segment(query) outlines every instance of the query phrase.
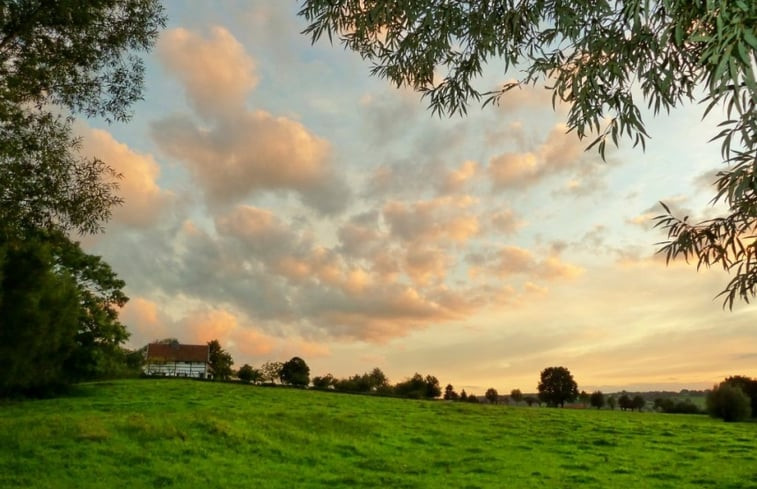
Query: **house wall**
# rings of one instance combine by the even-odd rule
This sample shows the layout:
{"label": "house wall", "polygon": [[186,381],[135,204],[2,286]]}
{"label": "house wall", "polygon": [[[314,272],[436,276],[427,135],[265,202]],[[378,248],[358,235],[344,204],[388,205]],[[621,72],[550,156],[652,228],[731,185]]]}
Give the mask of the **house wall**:
{"label": "house wall", "polygon": [[157,375],[183,377],[207,378],[209,372],[207,362],[164,362],[148,361],[144,368],[145,375]]}

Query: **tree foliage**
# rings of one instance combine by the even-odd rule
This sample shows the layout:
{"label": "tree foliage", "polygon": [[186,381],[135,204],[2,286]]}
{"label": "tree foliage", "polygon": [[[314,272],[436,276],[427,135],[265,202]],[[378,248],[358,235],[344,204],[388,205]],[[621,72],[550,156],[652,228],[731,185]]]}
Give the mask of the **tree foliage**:
{"label": "tree foliage", "polygon": [[498,403],[499,395],[497,390],[493,388],[489,388],[485,393],[485,399],[492,404],[496,404]]}
{"label": "tree foliage", "polygon": [[405,381],[397,383],[394,388],[394,393],[399,396],[420,399],[432,399],[441,396],[442,392],[438,379],[434,376],[428,374],[425,378],[417,372],[410,378]]}
{"label": "tree foliage", "polygon": [[262,378],[264,382],[274,383],[280,380],[281,372],[283,365],[283,363],[275,361],[271,361],[263,364],[260,369],[261,370]]}
{"label": "tree foliage", "polygon": [[118,310],[129,300],[122,291],[124,284],[100,257],[85,254],[78,245],[60,232],[39,230],[21,239],[0,239],[0,393],[23,392],[37,395],[50,392],[71,382],[109,376],[121,371],[126,357],[120,346],[128,337],[125,327],[118,321]]}
{"label": "tree foliage", "polygon": [[282,365],[280,375],[280,379],[282,383],[300,387],[306,387],[310,382],[309,374],[310,372],[310,368],[302,358],[298,357],[293,357]]}
{"label": "tree foliage", "polygon": [[244,383],[259,382],[261,375],[260,371],[248,364],[245,364],[241,367],[240,367],[237,373],[237,377]]}
{"label": "tree foliage", "polygon": [[739,388],[751,399],[751,415],[753,418],[757,418],[757,379],[754,379],[747,376],[738,375],[734,376],[730,376],[723,381]]}
{"label": "tree foliage", "polygon": [[207,343],[209,350],[209,367],[214,380],[228,380],[232,373],[233,357],[223,349],[218,340],[213,340]]}
{"label": "tree foliage", "polygon": [[512,389],[510,393],[510,398],[517,404],[523,401],[523,397],[524,397],[520,389]]}
{"label": "tree foliage", "polygon": [[590,396],[590,403],[592,407],[596,407],[597,409],[601,409],[605,404],[605,399],[604,394],[600,391],[594,391]]}
{"label": "tree foliage", "polygon": [[706,402],[708,413],[713,417],[720,418],[727,422],[742,421],[750,417],[751,411],[749,398],[744,392],[740,386],[727,382],[722,382],[721,384],[714,386],[712,391],[707,395]]}
{"label": "tree foliage", "polygon": [[11,234],[25,233],[28,229],[53,227],[85,233],[96,232],[109,216],[111,206],[121,201],[116,195],[113,171],[102,160],[85,158],[79,154],[78,140],[72,135],[72,116],[65,113],[102,117],[109,121],[124,121],[130,117],[129,107],[142,95],[144,65],[136,53],[150,49],[166,20],[158,0],[106,0],[53,2],[42,0],[12,0],[0,3],[0,232]]}
{"label": "tree foliage", "polygon": [[460,396],[458,394],[454,389],[454,387],[450,384],[448,384],[445,388],[443,398],[445,400],[449,400],[453,401],[458,400]]}
{"label": "tree foliage", "polygon": [[[757,47],[757,2],[744,0],[603,0],[595,1],[513,0],[470,1],[425,0],[412,2],[344,0],[306,0],[300,13],[309,23],[304,32],[315,42],[325,34],[370,61],[372,74],[422,93],[434,114],[466,113],[470,101],[497,104],[511,89],[546,82],[554,100],[568,104],[567,126],[581,138],[589,137],[603,158],[608,140],[615,146],[625,136],[643,148],[649,135],[641,113],[644,104],[656,114],[698,99],[705,103],[704,114],[723,106],[725,116],[714,139],[720,140],[724,169],[717,175],[715,202],[724,201],[731,211],[725,217],[694,223],[669,212],[657,218],[657,224],[666,230],[669,238],[659,248],[669,261],[677,257],[696,260],[699,266],[719,265],[735,274],[722,293],[731,308],[736,297],[747,301],[757,293],[757,241],[751,239],[757,228],[757,84],[755,51]],[[507,76],[521,69],[519,77],[494,89],[476,86],[486,63],[496,63]]]}
{"label": "tree foliage", "polygon": [[565,402],[574,400],[578,395],[577,385],[572,375],[568,369],[564,367],[550,367],[543,370],[540,375],[540,381],[538,385],[539,398],[548,405],[553,407],[564,406]]}

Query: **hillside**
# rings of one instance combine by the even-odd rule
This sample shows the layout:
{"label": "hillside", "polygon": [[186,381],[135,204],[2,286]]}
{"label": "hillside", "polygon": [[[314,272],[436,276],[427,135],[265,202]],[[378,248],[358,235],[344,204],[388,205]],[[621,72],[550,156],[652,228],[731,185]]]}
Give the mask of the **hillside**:
{"label": "hillside", "polygon": [[416,487],[521,488],[548,487],[741,488],[757,488],[757,423],[727,424],[704,416],[495,406],[406,400],[171,379],[167,380],[134,380],[83,385],[74,397],[0,405],[0,488],[185,488]]}

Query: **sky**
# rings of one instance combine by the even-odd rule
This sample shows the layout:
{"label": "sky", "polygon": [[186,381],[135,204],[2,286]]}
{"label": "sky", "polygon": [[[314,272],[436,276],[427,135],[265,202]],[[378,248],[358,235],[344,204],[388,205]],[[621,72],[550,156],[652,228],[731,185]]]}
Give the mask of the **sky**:
{"label": "sky", "polygon": [[[679,214],[705,219],[723,211],[710,205],[713,176],[720,164],[718,144],[708,144],[718,118],[701,122],[702,107],[692,104],[668,114],[645,118],[651,138],[645,152],[625,140],[602,160],[565,127],[566,106],[551,107],[551,94],[542,85],[509,93],[498,107],[471,107],[467,117],[438,118],[418,94],[369,76],[370,65],[353,53],[324,41],[311,46],[295,2],[257,1],[196,2],[166,1],[168,22],[154,50],[146,58],[146,87],[130,123],[109,125],[100,120],[79,120],[76,126],[86,154],[100,157],[122,174],[119,191],[124,200],[102,234],[80,238],[87,251],[102,256],[125,281],[130,301],[120,313],[134,348],[168,336],[189,344],[218,339],[239,366],[303,357],[314,375],[348,376],[380,367],[394,383],[418,373],[435,375],[443,383],[480,395],[489,387],[535,393],[540,371],[549,366],[567,366],[584,391],[707,389],[732,373],[757,376],[757,308],[744,303],[725,311],[716,296],[728,282],[726,273],[677,262],[667,265],[654,246],[666,236],[652,225],[661,199]],[[516,77],[493,61],[479,81],[484,90]]]}

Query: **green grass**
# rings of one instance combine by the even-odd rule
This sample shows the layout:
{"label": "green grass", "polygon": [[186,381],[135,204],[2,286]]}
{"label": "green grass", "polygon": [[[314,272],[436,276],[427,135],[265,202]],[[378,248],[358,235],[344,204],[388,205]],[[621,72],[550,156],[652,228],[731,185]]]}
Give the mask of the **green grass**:
{"label": "green grass", "polygon": [[728,424],[704,416],[495,406],[406,400],[170,379],[121,381],[83,385],[74,397],[0,404],[0,488],[5,488],[293,488],[308,487],[433,488],[616,488],[757,488],[757,423]]}

